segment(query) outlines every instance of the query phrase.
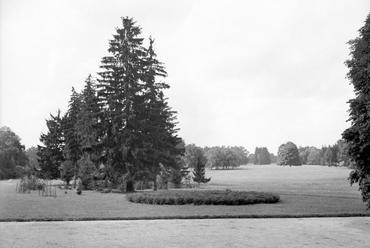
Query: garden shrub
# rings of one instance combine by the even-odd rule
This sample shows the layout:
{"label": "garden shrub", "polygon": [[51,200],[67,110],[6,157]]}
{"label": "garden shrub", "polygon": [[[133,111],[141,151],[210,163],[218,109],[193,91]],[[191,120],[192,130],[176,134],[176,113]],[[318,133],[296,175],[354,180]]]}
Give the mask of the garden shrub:
{"label": "garden shrub", "polygon": [[161,204],[170,205],[181,205],[185,204],[204,205],[242,205],[262,203],[277,203],[281,198],[275,194],[262,192],[246,191],[203,190],[165,190],[163,191],[157,191],[134,193],[128,194],[127,199],[132,202],[137,203],[154,204],[163,205]]}
{"label": "garden shrub", "polygon": [[112,191],[112,189],[110,188],[106,188],[102,190],[101,193],[111,193]]}

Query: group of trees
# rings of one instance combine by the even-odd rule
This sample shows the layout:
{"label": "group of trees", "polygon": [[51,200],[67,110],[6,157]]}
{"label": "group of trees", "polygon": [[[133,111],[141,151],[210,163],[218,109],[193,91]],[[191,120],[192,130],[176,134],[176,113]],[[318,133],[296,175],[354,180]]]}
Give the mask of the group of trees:
{"label": "group of trees", "polygon": [[38,151],[36,147],[31,147],[25,150],[25,146],[21,143],[20,137],[12,131],[9,127],[4,126],[0,128],[0,180],[6,179],[17,178],[27,175],[36,174],[40,170],[37,153]]}
{"label": "group of trees", "polygon": [[347,143],[343,140],[338,140],[337,143],[331,146],[324,146],[320,149],[312,146],[301,147],[297,148],[295,144],[291,142],[287,142],[286,144],[282,144],[279,148],[278,155],[278,159],[277,163],[280,165],[299,165],[303,164],[312,165],[338,166],[344,166],[348,167],[351,165],[350,160],[348,153],[348,147]]}
{"label": "group of trees", "polygon": [[248,150],[243,147],[239,146],[215,146],[213,147],[207,147],[203,148],[205,155],[207,159],[207,167],[214,169],[233,169],[242,165],[248,163],[248,154],[249,154]]}
{"label": "group of trees", "polygon": [[300,160],[302,164],[315,165],[340,166],[344,166],[348,167],[351,165],[350,160],[348,153],[348,147],[347,143],[343,140],[338,140],[337,143],[331,146],[324,146],[320,149],[315,147],[299,147],[299,154]]}
{"label": "group of trees", "polygon": [[205,175],[205,170],[207,162],[207,158],[203,149],[193,144],[190,144],[185,147],[184,163],[185,165],[182,170],[185,178],[188,176],[188,169],[191,168],[193,169],[193,176],[192,178],[194,182],[201,183],[206,183],[210,181],[210,178],[206,178]]}
{"label": "group of trees", "polygon": [[272,158],[274,155],[269,153],[268,149],[265,147],[256,147],[255,150],[253,159],[253,163],[257,165],[262,165],[271,164],[272,160]]}
{"label": "group of trees", "polygon": [[25,147],[21,144],[20,139],[10,128],[4,126],[0,128],[0,180],[19,177],[27,168],[28,163],[28,159],[25,152]]}
{"label": "group of trees", "polygon": [[163,168],[167,170],[180,170],[179,158],[184,152],[184,148],[180,146],[182,139],[177,135],[176,120],[176,114],[169,106],[163,91],[170,86],[160,80],[167,75],[163,64],[157,60],[153,45],[154,40],[150,38],[148,46],[144,46],[140,28],[131,18],[122,18],[122,27],[117,29],[109,43],[109,56],[103,57],[97,79],[95,81],[90,75],[86,80],[84,90],[79,94],[73,87],[68,110],[63,116],[59,110],[56,115],[51,115],[46,122],[48,131],[39,138],[43,145],[37,147],[41,171],[43,176],[49,178],[56,178],[61,177],[68,182],[74,177],[81,176],[83,181],[89,181],[98,170],[104,165],[104,175],[115,184],[121,183],[125,179],[127,190],[132,190],[134,181],[143,178],[148,178],[156,184],[157,177]]}
{"label": "group of trees", "polygon": [[299,148],[292,142],[288,142],[283,144],[279,147],[277,157],[272,153],[270,153],[266,147],[256,147],[255,152],[249,155],[248,159],[249,163],[252,163],[258,165],[265,165],[273,163],[276,163],[280,165],[299,165],[303,164],[314,165],[341,166],[349,167],[351,163],[350,162],[350,158],[348,154],[348,147],[347,143],[343,140],[338,140],[337,143],[331,146],[324,146],[321,148],[317,148],[312,146],[300,147]]}

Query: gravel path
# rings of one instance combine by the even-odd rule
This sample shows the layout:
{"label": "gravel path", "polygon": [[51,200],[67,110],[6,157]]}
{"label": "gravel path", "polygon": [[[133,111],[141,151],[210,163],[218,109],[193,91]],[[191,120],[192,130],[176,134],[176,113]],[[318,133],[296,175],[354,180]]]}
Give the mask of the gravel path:
{"label": "gravel path", "polygon": [[313,218],[291,219],[214,219],[192,220],[149,220],[127,221],[102,221],[48,222],[0,222],[0,247],[36,247],[40,248],[47,247],[132,247],[241,247],[280,247],[284,248],[295,247],[354,247],[358,248],[369,247],[370,223],[370,217],[356,217],[352,218]]}

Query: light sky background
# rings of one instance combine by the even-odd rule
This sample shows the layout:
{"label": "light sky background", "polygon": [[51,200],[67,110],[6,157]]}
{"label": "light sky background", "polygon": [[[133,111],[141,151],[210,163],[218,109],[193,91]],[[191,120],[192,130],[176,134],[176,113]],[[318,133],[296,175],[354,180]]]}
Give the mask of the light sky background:
{"label": "light sky background", "polygon": [[78,91],[83,88],[84,80],[90,72],[94,77],[99,69],[100,59],[107,54],[108,42],[120,22],[120,16],[132,16],[143,29],[143,37],[153,36],[158,57],[166,65],[169,76],[166,80],[172,87],[166,93],[174,110],[178,111],[179,133],[187,143],[194,143],[201,146],[224,145],[242,145],[253,153],[256,146],[267,146],[270,151],[276,153],[279,145],[291,140],[299,146],[313,145],[318,147],[335,143],[348,125],[348,100],[353,97],[352,87],[346,77],[347,69],[344,64],[349,52],[347,41],[358,36],[358,29],[363,26],[366,17],[370,10],[370,0],[246,1],[181,1],[69,0],[0,0],[0,125],[7,125],[20,136],[26,147],[38,144],[40,133],[46,131],[45,119],[59,108],[65,113],[73,85]]}

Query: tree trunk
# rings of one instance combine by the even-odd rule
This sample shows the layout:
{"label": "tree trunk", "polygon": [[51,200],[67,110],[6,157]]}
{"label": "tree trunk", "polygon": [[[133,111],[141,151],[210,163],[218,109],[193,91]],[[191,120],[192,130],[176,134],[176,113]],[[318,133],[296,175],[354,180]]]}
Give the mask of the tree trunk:
{"label": "tree trunk", "polygon": [[77,172],[77,166],[75,162],[74,165],[74,175],[73,188],[76,188]]}
{"label": "tree trunk", "polygon": [[67,182],[66,180],[65,189],[69,189],[70,181],[68,180]]}
{"label": "tree trunk", "polygon": [[153,190],[156,191],[157,191],[157,175],[154,176],[153,184],[154,182],[154,186]]}
{"label": "tree trunk", "polygon": [[126,192],[134,192],[134,184],[133,180],[128,180],[130,181],[126,182]]}

